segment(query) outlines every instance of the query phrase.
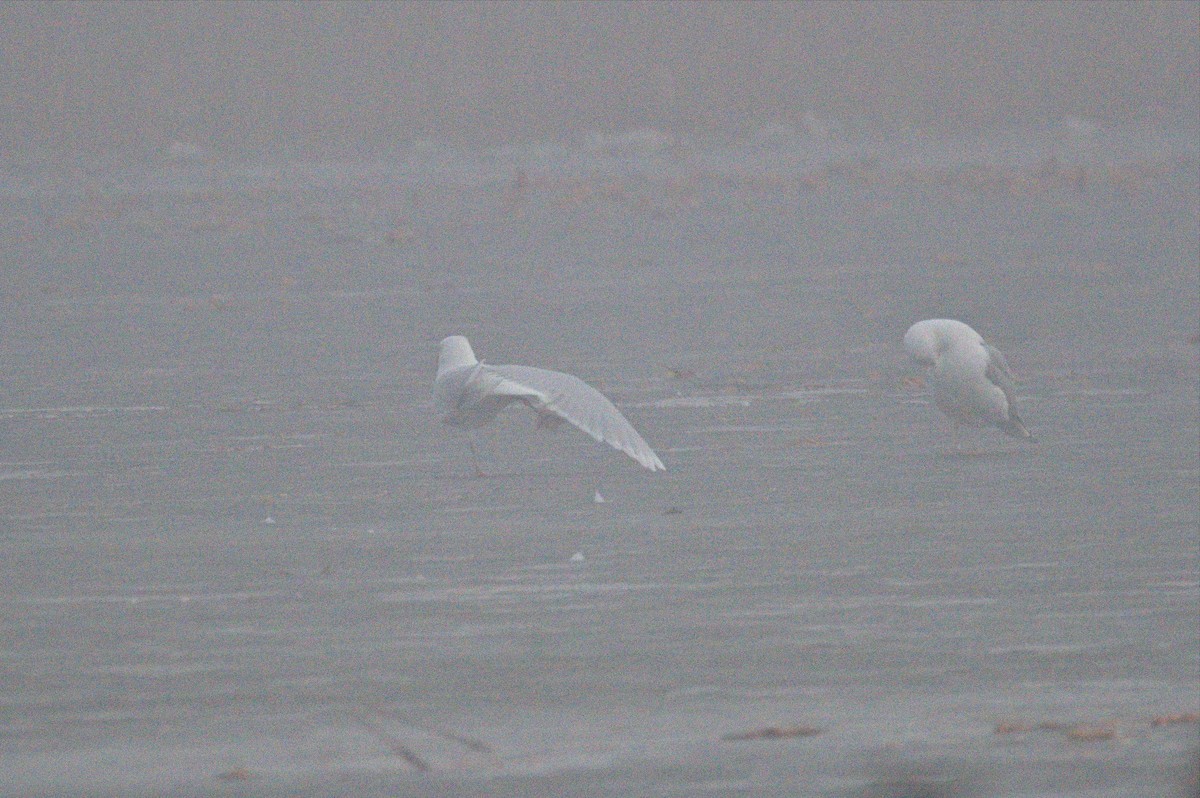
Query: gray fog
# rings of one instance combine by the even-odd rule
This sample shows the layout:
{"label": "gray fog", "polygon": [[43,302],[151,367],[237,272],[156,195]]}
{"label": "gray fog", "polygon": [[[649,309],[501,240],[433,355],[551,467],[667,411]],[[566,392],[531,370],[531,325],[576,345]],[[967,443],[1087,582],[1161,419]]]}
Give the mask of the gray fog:
{"label": "gray fog", "polygon": [[317,155],[383,148],[421,138],[487,146],[649,126],[684,132],[742,132],[757,124],[797,124],[810,116],[943,131],[1053,121],[1072,115],[1110,123],[1146,116],[1195,119],[1200,21],[1192,3],[530,3],[7,3],[0,5],[0,125],[4,150],[43,147],[102,153],[189,141],[224,150]]}
{"label": "gray fog", "polygon": [[[1054,798],[1194,797],[1200,758],[1200,128],[1195,4],[163,4],[5,3],[0,20],[0,796],[654,796]],[[940,383],[904,351],[911,324],[944,317],[970,324],[1006,360],[1022,425],[960,429],[933,401]],[[609,398],[637,435],[574,383],[510,368],[534,414],[518,404],[475,431],[443,425],[434,395],[440,341],[461,334],[485,364],[523,364],[573,374]]]}

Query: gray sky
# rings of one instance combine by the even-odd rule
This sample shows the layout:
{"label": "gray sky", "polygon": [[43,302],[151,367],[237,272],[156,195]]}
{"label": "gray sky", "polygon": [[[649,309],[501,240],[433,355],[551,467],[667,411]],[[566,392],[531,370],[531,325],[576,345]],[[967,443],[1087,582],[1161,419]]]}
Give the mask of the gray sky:
{"label": "gray sky", "polygon": [[61,146],[96,151],[159,146],[178,137],[225,148],[327,152],[407,142],[415,137],[489,143],[645,126],[690,130],[738,131],[754,124],[795,121],[805,113],[947,129],[1084,116],[1110,122],[1147,111],[1194,117],[1197,113],[1200,7],[1192,3],[640,3],[119,3],[5,2],[0,8],[0,140],[6,150]]}

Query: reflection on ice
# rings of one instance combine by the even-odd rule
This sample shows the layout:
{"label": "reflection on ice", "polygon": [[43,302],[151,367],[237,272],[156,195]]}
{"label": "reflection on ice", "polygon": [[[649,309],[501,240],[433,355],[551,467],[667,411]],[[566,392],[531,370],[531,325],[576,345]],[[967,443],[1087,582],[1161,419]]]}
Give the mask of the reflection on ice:
{"label": "reflection on ice", "polygon": [[716,396],[706,397],[702,396],[686,397],[681,396],[648,402],[636,403],[627,403],[626,407],[650,407],[662,409],[702,409],[722,407],[749,407],[754,400],[761,397],[725,396]]}
{"label": "reflection on ice", "polygon": [[72,470],[38,469],[25,469],[10,471],[0,471],[0,481],[25,480],[54,480],[71,477],[83,478],[88,476],[88,472]]}

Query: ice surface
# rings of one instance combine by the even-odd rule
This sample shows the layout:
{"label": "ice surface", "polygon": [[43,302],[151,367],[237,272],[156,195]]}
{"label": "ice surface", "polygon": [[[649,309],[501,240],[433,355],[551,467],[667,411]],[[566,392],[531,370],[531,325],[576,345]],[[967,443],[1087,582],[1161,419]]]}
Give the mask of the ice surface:
{"label": "ice surface", "polygon": [[[487,154],[428,149],[368,163],[152,164],[111,173],[10,172],[0,182],[0,249],[8,266],[0,302],[0,795],[876,795],[889,784],[953,783],[962,795],[1115,797],[1171,794],[1196,756],[1197,724],[1151,721],[1198,710],[1200,559],[1196,146],[1139,148],[1134,133],[1099,130],[1092,147],[1064,161],[1051,132],[1006,132],[1005,143],[860,140],[824,154],[785,138],[769,146],[695,143],[682,150],[540,147]],[[525,361],[570,369],[602,389],[670,460],[671,470],[648,480],[607,448],[507,418],[481,437],[482,460],[520,444],[524,462],[480,480],[432,414],[428,380],[440,338],[461,331]],[[943,314],[1000,333],[1037,446],[982,433],[956,454],[907,363],[900,339],[912,321]],[[802,726],[820,728],[815,736],[723,740],[729,735]],[[517,168],[528,169],[527,193],[513,199]],[[1112,730],[1088,740],[1076,727]]]}

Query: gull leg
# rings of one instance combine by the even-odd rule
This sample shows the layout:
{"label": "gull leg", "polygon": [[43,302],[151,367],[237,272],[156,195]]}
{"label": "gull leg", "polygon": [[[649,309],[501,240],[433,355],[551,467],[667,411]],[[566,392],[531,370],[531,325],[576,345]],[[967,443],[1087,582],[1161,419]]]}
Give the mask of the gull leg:
{"label": "gull leg", "polygon": [[474,437],[473,435],[467,439],[472,456],[474,468],[474,474],[476,478],[484,478],[486,475],[481,466],[479,457],[475,443]]}
{"label": "gull leg", "polygon": [[955,419],[949,419],[949,448],[946,453],[952,456],[960,456],[964,453],[961,435],[961,426]]}

